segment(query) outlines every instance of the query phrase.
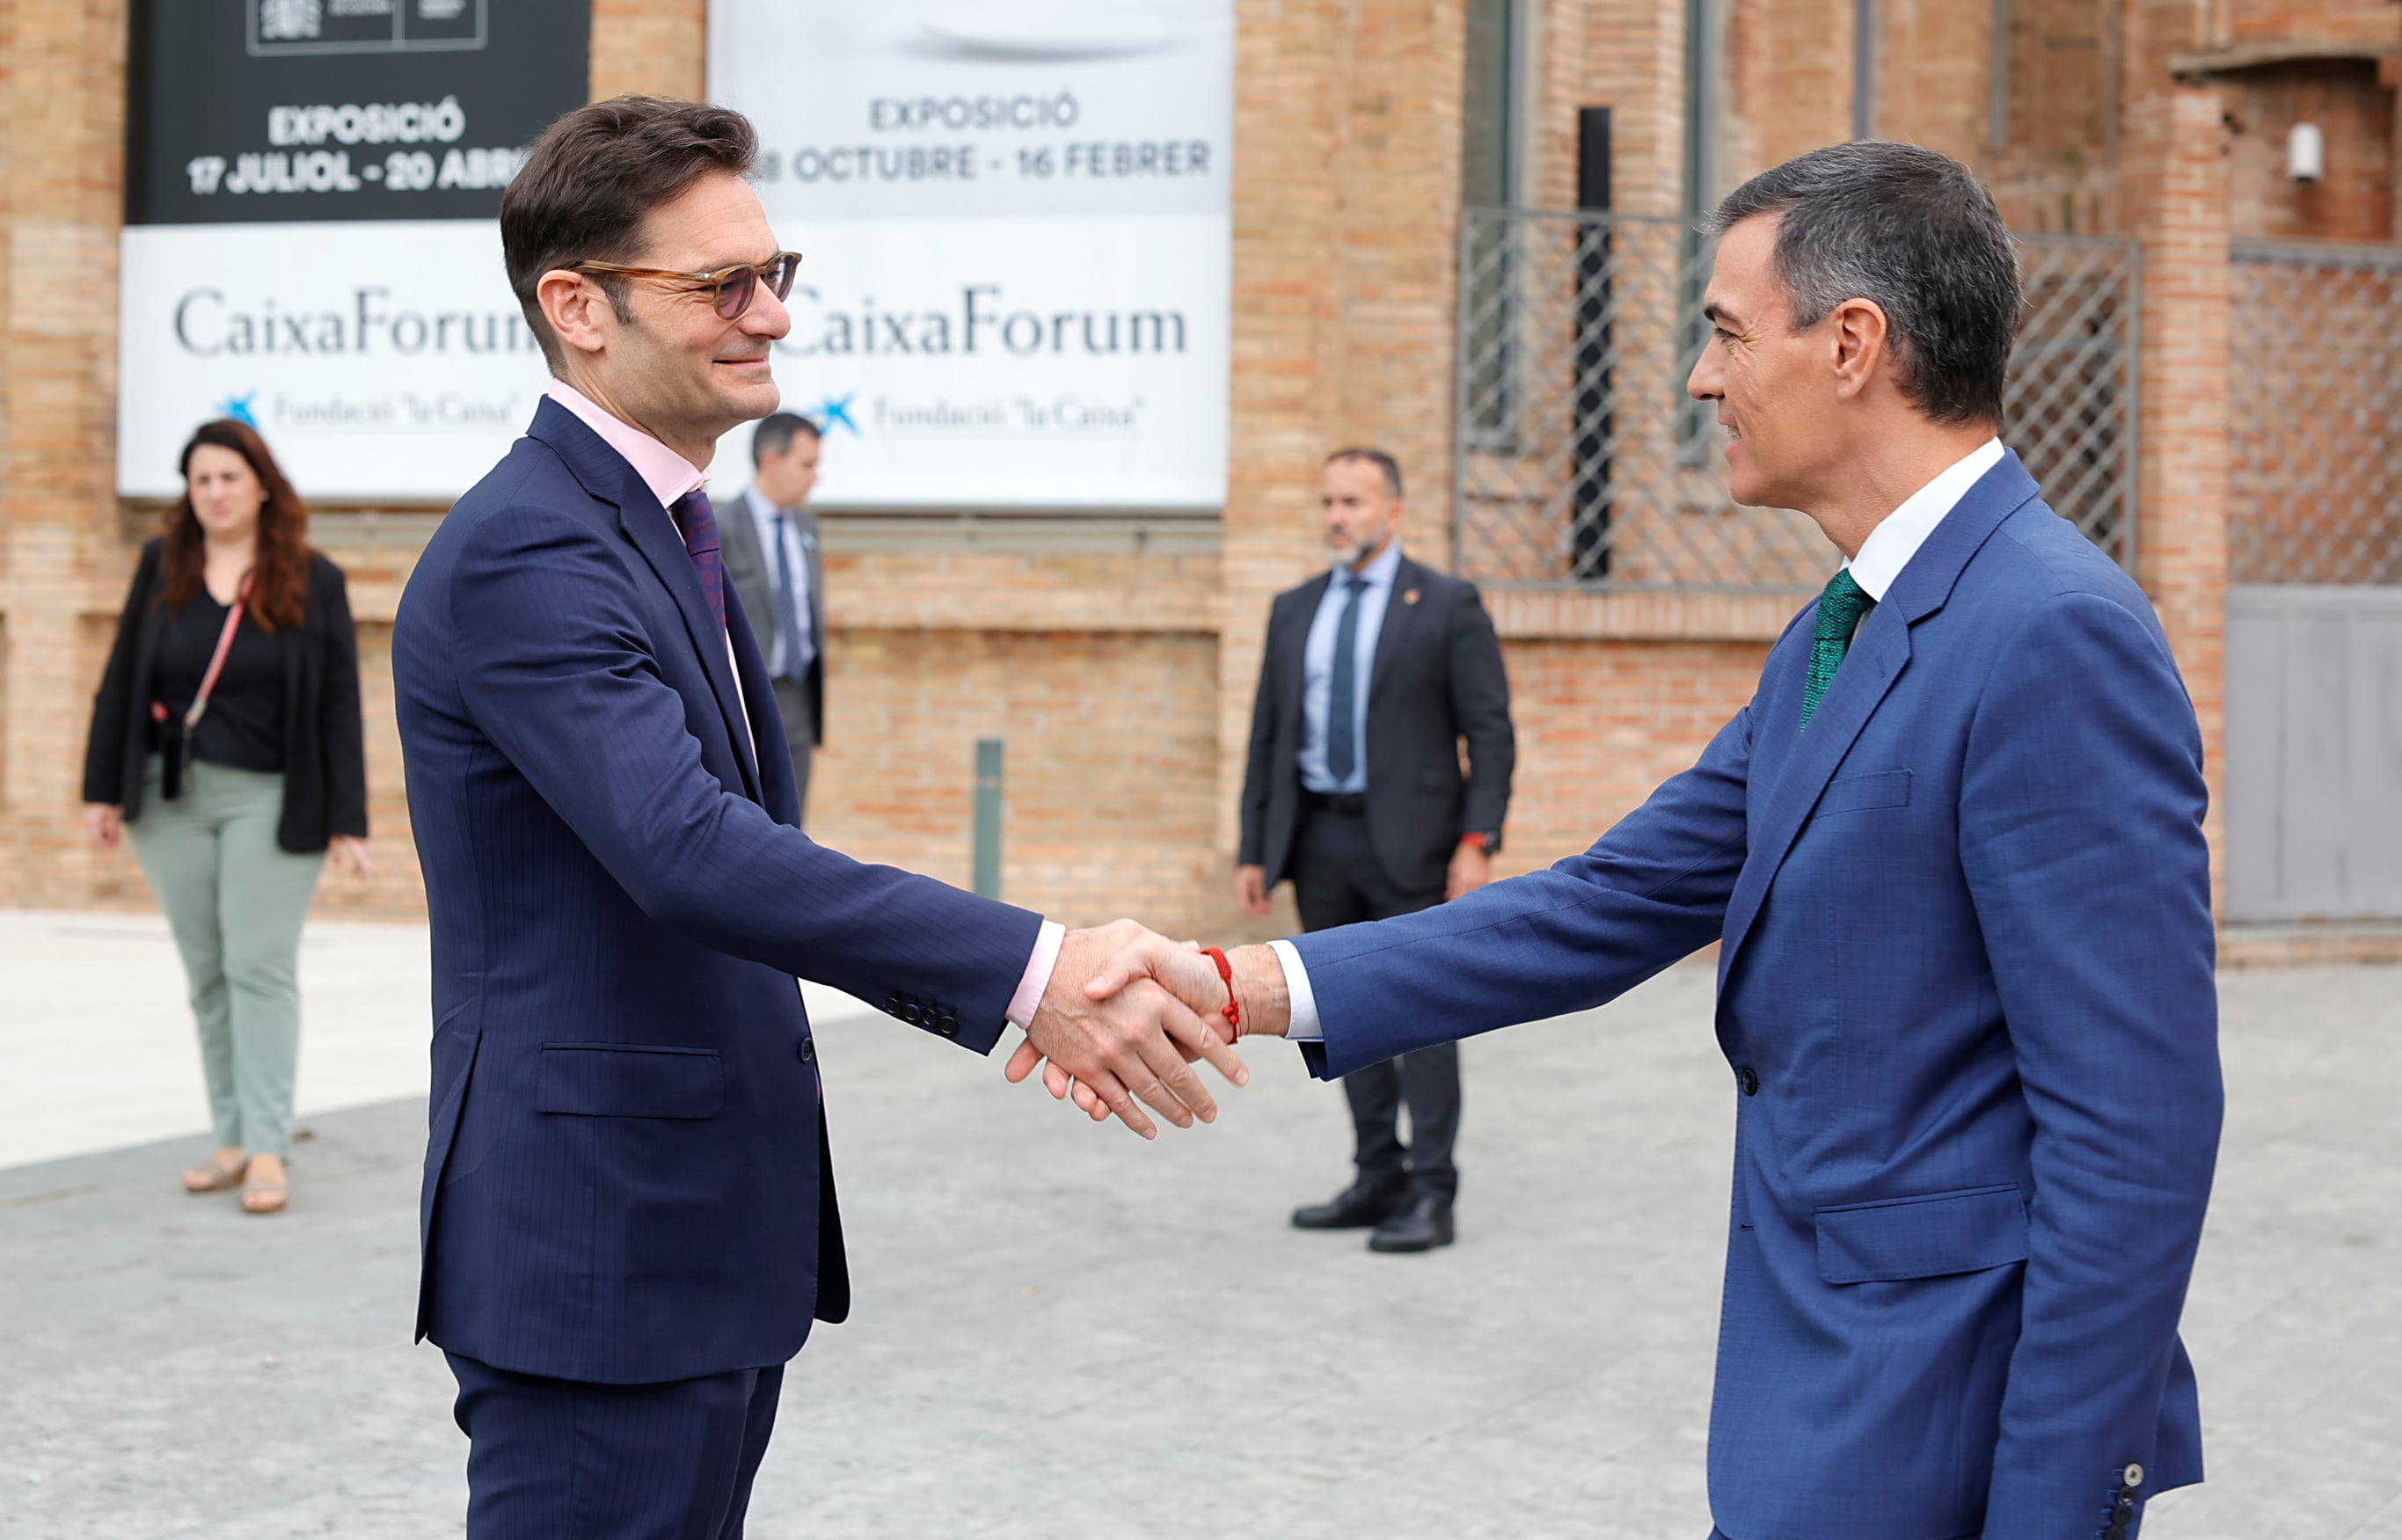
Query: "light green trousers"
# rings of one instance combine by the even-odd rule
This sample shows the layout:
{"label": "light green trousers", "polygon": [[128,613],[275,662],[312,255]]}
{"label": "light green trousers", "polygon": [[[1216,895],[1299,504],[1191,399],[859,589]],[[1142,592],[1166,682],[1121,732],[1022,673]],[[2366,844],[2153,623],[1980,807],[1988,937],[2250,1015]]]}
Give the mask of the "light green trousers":
{"label": "light green trousers", "polygon": [[280,1157],[288,1154],[299,1027],[297,957],[301,929],[325,858],[285,852],[276,843],[283,794],[283,777],[194,762],[188,768],[183,798],[169,803],[161,793],[159,758],[148,762],[145,798],[138,817],[126,826],[129,839],[167,917],[185,965],[218,1145]]}

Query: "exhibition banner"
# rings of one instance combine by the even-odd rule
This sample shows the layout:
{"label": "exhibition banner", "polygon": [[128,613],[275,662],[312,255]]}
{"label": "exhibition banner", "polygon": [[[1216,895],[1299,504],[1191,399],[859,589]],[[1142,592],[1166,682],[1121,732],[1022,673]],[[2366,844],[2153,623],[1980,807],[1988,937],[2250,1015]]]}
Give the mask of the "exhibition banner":
{"label": "exhibition banner", "polygon": [[764,147],[756,184],[780,241],[805,254],[775,367],[787,407],[818,419],[827,438],[821,504],[862,508],[1218,509],[1226,495],[1234,0],[900,0],[838,11],[773,0],[711,0],[710,94],[756,122]]}
{"label": "exhibition banner", "polygon": [[589,0],[135,0],[131,34],[127,220],[120,249],[118,491],[133,497],[179,493],[178,450],[200,420],[231,415],[258,426],[303,496],[317,499],[453,499],[492,464],[529,419],[548,376],[502,272],[496,218],[500,196],[539,130],[588,94]]}

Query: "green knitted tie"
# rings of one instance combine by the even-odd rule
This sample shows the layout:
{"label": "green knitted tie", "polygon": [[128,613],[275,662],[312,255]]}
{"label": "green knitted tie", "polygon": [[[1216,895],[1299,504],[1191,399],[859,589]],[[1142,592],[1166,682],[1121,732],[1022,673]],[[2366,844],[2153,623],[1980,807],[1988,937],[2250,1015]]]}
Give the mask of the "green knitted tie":
{"label": "green knitted tie", "polygon": [[1862,617],[1875,603],[1852,577],[1848,568],[1840,570],[1822,589],[1802,714],[1802,728],[1805,730],[1821,699],[1835,678]]}

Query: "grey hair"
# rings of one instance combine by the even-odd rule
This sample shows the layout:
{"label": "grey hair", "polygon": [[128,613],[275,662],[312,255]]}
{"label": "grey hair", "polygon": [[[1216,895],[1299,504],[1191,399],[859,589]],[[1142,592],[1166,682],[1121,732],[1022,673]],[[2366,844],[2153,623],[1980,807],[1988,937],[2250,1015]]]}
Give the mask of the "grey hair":
{"label": "grey hair", "polygon": [[1903,143],[1859,141],[1826,146],[1761,172],[1728,195],[1703,227],[1713,238],[1759,214],[1782,214],[1774,250],[1774,268],[1789,299],[1793,330],[1814,327],[1847,298],[1875,303],[1885,314],[1905,394],[1925,415],[1945,423],[2000,421],[2010,350],[2024,305],[2017,248],[1990,195],[1965,165],[1939,152]]}

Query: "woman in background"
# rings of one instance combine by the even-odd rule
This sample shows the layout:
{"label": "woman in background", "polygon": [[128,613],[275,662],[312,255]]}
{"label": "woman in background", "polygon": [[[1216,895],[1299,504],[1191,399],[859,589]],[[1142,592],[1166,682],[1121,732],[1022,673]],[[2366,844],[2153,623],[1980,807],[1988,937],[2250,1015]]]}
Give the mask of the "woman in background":
{"label": "woman in background", "polygon": [[168,918],[186,972],[218,1147],[209,1162],[183,1174],[189,1192],[238,1190],[244,1212],[266,1215],[284,1208],[298,1027],[297,959],[300,930],[326,855],[365,880],[368,873],[364,754],[355,638],[342,571],[306,544],[307,513],[254,427],[229,419],[203,423],[182,452],[186,494],[168,510],[162,533],[145,545],[96,701],[83,780],[87,828],[104,849],[127,836]]}

